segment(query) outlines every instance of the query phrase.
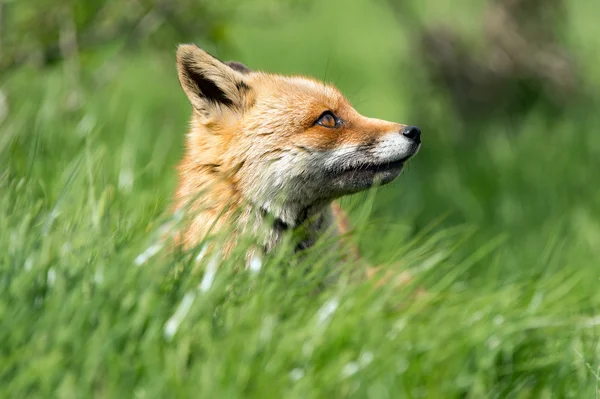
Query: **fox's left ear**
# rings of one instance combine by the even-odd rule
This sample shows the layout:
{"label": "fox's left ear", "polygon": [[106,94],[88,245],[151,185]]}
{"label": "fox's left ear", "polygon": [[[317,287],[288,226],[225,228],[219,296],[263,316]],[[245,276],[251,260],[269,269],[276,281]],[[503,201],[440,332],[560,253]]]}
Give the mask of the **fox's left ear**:
{"label": "fox's left ear", "polygon": [[203,116],[209,120],[224,107],[240,111],[244,105],[244,98],[250,89],[246,82],[246,74],[251,71],[241,64],[229,65],[221,61],[194,45],[185,44],[179,46],[177,52],[177,65],[179,78],[181,85],[193,107]]}
{"label": "fox's left ear", "polygon": [[229,66],[231,68],[241,73],[246,74],[252,72],[252,70],[245,65],[239,62],[235,61],[228,61],[224,63]]}

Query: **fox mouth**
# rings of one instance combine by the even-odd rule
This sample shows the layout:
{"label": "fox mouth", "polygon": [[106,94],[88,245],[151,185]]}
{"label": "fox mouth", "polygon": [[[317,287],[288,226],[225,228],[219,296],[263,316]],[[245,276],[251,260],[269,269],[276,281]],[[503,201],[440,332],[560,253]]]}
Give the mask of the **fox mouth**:
{"label": "fox mouth", "polygon": [[358,171],[373,172],[375,173],[380,172],[391,171],[395,170],[402,169],[406,161],[408,161],[411,157],[410,155],[395,161],[388,162],[376,164],[371,164],[369,163],[351,168],[346,169],[344,172],[354,172]]}
{"label": "fox mouth", "polygon": [[382,162],[376,163],[371,161],[367,161],[354,165],[346,167],[342,169],[338,172],[340,175],[361,173],[366,175],[371,174],[377,175],[378,173],[385,172],[401,172],[405,164],[416,152],[414,152],[394,161]]}
{"label": "fox mouth", "polygon": [[400,153],[401,157],[387,161],[382,161],[377,159],[377,155],[369,151],[361,153],[356,153],[351,157],[346,157],[344,164],[323,170],[324,173],[321,190],[331,193],[335,197],[356,193],[366,190],[372,187],[385,185],[395,180],[402,172],[406,163],[420,150],[420,144],[413,144],[407,149]]}
{"label": "fox mouth", "polygon": [[394,161],[378,163],[366,162],[342,169],[334,172],[334,186],[344,194],[349,194],[359,192],[370,188],[374,186],[384,185],[390,183],[400,175],[403,169],[405,164],[414,154],[411,154]]}

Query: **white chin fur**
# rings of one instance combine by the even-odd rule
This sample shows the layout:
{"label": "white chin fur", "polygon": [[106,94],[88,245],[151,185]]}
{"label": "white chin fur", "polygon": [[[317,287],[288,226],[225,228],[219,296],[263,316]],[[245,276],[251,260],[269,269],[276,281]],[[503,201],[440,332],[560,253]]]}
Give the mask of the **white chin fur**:
{"label": "white chin fur", "polygon": [[408,139],[399,133],[395,132],[396,133],[390,133],[385,135],[381,138],[373,149],[371,153],[376,160],[383,163],[397,161],[409,155],[411,156],[413,143]]}
{"label": "white chin fur", "polygon": [[367,150],[360,145],[349,145],[325,152],[320,154],[320,159],[326,168],[333,168],[341,166],[351,166],[356,162],[365,162],[366,158],[373,163],[384,163],[397,161],[413,153],[414,144],[408,139],[397,132],[391,132],[380,137],[374,146]]}
{"label": "white chin fur", "polygon": [[[336,170],[363,165],[367,163],[377,164],[397,161],[414,153],[414,144],[408,139],[396,132],[392,132],[381,136],[375,144],[369,148],[359,145],[348,145],[329,151],[315,152],[308,154],[302,151],[287,151],[276,160],[261,165],[260,179],[253,179],[248,194],[252,201],[287,223],[295,218],[298,210],[294,206],[301,207],[307,205],[302,201],[316,196],[327,190],[327,185],[324,179],[329,179],[326,175],[327,171]],[[312,172],[307,176],[307,170]]]}

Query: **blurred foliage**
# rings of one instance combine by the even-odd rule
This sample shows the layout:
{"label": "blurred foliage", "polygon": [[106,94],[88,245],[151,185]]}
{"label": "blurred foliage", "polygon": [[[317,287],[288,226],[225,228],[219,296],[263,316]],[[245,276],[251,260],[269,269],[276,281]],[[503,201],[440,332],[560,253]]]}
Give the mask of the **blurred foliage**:
{"label": "blurred foliage", "polygon": [[[576,60],[572,52],[563,41],[568,14],[563,0],[493,0],[486,3],[479,17],[480,25],[467,36],[449,21],[421,24],[419,17],[408,1],[388,0],[399,20],[412,25],[412,40],[416,59],[425,67],[433,86],[445,91],[466,129],[477,130],[493,121],[508,121],[513,123],[534,109],[544,109],[546,117],[553,118],[566,108],[578,103],[584,93]],[[424,109],[423,104],[415,104],[417,109]]]}
{"label": "blurred foliage", "polygon": [[300,4],[299,0],[261,0],[253,3],[251,7],[246,7],[233,0],[216,1],[210,0],[121,0],[89,1],[65,0],[58,2],[54,0],[0,0],[0,70],[25,64],[47,65],[82,52],[96,50],[105,45],[148,46],[155,49],[167,49],[171,51],[176,43],[197,40],[205,42],[226,42],[228,38],[228,29],[232,19],[240,12],[249,13],[266,23],[271,18],[289,12],[291,8]]}

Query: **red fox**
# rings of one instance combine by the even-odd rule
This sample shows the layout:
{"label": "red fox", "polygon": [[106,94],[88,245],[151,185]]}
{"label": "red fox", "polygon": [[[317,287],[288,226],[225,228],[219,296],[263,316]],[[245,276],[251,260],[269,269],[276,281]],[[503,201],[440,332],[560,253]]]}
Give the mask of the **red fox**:
{"label": "red fox", "polygon": [[176,194],[176,208],[190,211],[191,218],[180,234],[181,245],[188,248],[201,242],[207,234],[233,227],[234,234],[228,247],[234,244],[239,232],[252,233],[264,252],[272,251],[286,232],[302,226],[303,235],[297,245],[298,250],[310,247],[318,237],[332,230],[344,220],[338,208],[332,208],[332,200],[392,181],[401,173],[406,162],[417,153],[421,144],[419,128],[366,117],[359,114],[336,88],[313,79],[299,76],[284,76],[254,71],[237,62],[223,62],[194,45],[179,45],[177,52],[177,66],[180,83],[193,108],[185,155],[179,166],[179,184]]}

